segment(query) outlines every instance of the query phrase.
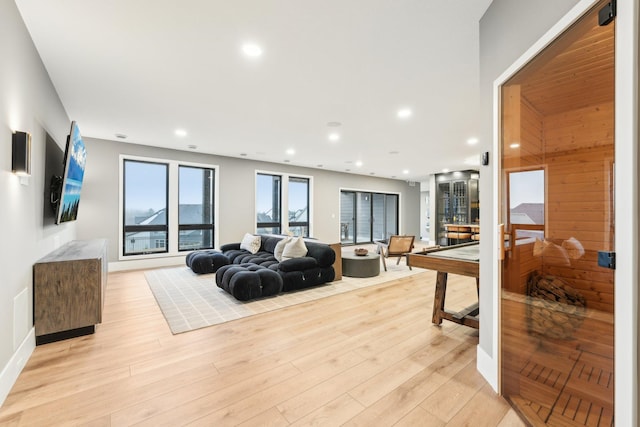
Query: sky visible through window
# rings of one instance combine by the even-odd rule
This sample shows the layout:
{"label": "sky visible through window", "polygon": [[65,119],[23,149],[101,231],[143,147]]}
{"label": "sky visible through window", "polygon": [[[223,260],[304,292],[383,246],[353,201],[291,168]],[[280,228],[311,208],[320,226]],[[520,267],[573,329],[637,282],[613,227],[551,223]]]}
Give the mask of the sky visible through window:
{"label": "sky visible through window", "polygon": [[125,184],[126,206],[128,211],[151,211],[155,212],[166,207],[167,165],[141,162],[125,161],[125,175],[126,179]]}
{"label": "sky visible through window", "polygon": [[514,208],[523,203],[544,203],[544,170],[531,170],[533,171],[513,172],[509,174],[510,184],[510,208]]}

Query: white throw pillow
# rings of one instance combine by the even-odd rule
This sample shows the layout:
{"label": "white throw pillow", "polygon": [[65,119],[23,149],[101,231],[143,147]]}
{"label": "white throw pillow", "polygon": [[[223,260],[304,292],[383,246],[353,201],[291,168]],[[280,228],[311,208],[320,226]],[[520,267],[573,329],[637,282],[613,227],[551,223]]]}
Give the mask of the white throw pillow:
{"label": "white throw pillow", "polygon": [[286,244],[290,242],[292,238],[290,237],[285,237],[277,243],[274,249],[274,256],[277,261],[282,261],[282,255]]}
{"label": "white throw pillow", "polygon": [[261,237],[252,235],[253,234],[246,233],[240,245],[240,249],[246,250],[254,254],[258,252],[260,248],[261,242]]}
{"label": "white throw pillow", "polygon": [[307,250],[306,246],[302,237],[293,238],[293,239],[285,245],[282,255],[283,260],[294,258],[303,257],[307,254]]}

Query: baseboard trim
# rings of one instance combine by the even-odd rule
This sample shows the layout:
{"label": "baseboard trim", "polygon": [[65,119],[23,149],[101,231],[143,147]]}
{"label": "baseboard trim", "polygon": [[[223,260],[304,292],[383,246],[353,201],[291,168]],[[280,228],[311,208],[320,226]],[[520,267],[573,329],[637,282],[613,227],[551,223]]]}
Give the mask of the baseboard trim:
{"label": "baseboard trim", "polygon": [[185,265],[185,261],[186,255],[180,255],[182,256],[159,258],[143,259],[123,261],[109,262],[108,267],[109,272],[124,271],[144,269],[164,267],[169,267],[181,265]]}
{"label": "baseboard trim", "polygon": [[35,348],[35,328],[31,328],[29,332],[0,374],[0,407],[1,407],[27,362]]}
{"label": "baseboard trim", "polygon": [[477,368],[480,373],[485,379],[497,394],[499,392],[498,369],[498,360],[488,355],[478,344],[477,349]]}

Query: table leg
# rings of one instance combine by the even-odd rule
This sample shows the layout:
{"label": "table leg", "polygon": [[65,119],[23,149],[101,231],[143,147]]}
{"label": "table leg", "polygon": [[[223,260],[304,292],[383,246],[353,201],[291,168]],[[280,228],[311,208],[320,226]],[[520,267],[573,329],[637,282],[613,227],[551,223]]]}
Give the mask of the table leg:
{"label": "table leg", "polygon": [[432,323],[439,325],[442,323],[442,313],[444,312],[445,300],[446,289],[448,274],[447,272],[440,272],[440,270],[437,274],[437,278],[435,291],[434,298],[434,302],[432,318]]}

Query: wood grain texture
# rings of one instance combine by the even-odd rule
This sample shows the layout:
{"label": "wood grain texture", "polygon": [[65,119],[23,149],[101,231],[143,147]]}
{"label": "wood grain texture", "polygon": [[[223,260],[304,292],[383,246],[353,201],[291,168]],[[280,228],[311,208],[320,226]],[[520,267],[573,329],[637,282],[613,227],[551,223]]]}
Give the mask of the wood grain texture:
{"label": "wood grain texture", "polygon": [[72,241],[44,257],[34,264],[33,271],[34,295],[34,321],[36,336],[40,336],[94,325],[101,322],[105,288],[106,288],[106,240],[100,239],[88,241]]}
{"label": "wood grain texture", "polygon": [[[89,425],[112,426],[139,425],[217,425],[221,426],[356,425],[461,425],[451,421],[469,405],[489,425],[498,425],[509,412],[504,399],[483,389],[486,385],[474,370],[478,331],[455,324],[431,325],[430,317],[436,273],[427,271],[411,277],[179,335],[172,335],[147,285],[142,271],[110,273],[102,325],[98,325],[95,334],[37,347],[0,410],[0,425],[32,426],[37,425]],[[475,279],[451,274],[447,304],[457,310],[477,299]],[[440,387],[463,391],[454,402],[445,401],[434,407],[428,405],[431,399],[441,399]],[[483,392],[482,405],[475,399]],[[455,385],[461,379],[465,387]]]}

